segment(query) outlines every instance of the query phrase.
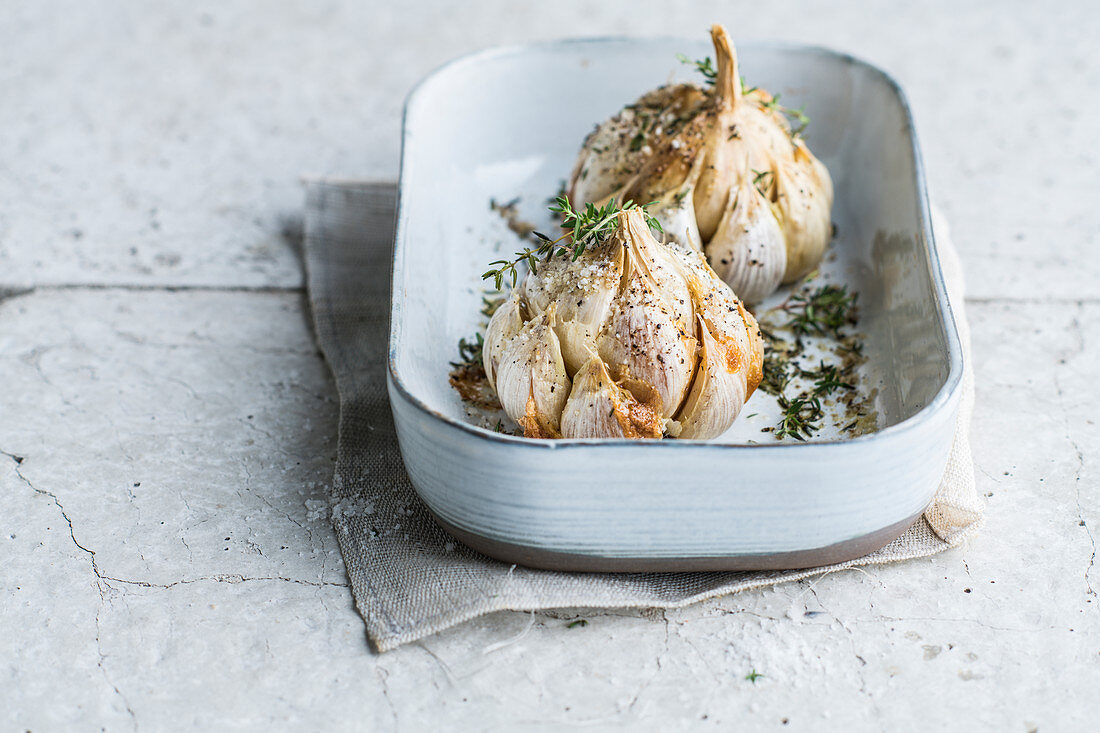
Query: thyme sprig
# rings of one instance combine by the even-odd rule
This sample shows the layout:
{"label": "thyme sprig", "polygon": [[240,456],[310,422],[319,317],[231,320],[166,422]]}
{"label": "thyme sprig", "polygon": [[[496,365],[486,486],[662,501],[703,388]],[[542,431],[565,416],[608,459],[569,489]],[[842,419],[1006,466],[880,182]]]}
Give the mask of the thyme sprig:
{"label": "thyme sprig", "polygon": [[714,85],[716,81],[717,71],[713,64],[712,59],[708,56],[701,60],[692,60],[684,54],[680,53],[676,57],[681,63],[694,66],[696,69],[704,78],[705,83],[710,86]]}
{"label": "thyme sprig", "polygon": [[483,355],[484,340],[483,336],[479,331],[473,339],[460,338],[458,345],[459,351],[459,362],[450,362],[450,365],[456,369],[473,368],[471,369],[481,368],[483,362],[482,353]]}
{"label": "thyme sprig", "polygon": [[522,251],[517,251],[512,260],[498,260],[490,263],[490,269],[483,273],[483,279],[493,279],[497,290],[501,289],[506,278],[515,287],[519,277],[518,266],[525,261],[531,272],[536,274],[539,260],[548,261],[557,256],[569,256],[574,261],[580,257],[588,246],[600,243],[616,230],[618,213],[635,209],[641,210],[649,227],[661,232],[660,223],[645,210],[654,203],[639,205],[629,200],[620,206],[613,198],[604,206],[598,207],[590,202],[580,209],[575,209],[567,196],[557,196],[549,210],[561,217],[562,228],[567,230],[563,235],[554,240],[536,230],[531,233],[540,242],[536,248],[525,247]]}
{"label": "thyme sprig", "polygon": [[804,105],[796,109],[787,107],[783,105],[779,102],[781,94],[777,93],[768,101],[763,103],[764,108],[783,115],[787,120],[790,127],[790,134],[792,138],[798,138],[804,133],[810,122],[810,118],[805,113],[805,106]]}
{"label": "thyme sprig", "polygon": [[827,396],[838,390],[855,390],[855,384],[841,380],[841,371],[834,365],[826,365],[822,360],[817,370],[802,371],[803,376],[814,379],[813,395],[821,397]]}
{"label": "thyme sprig", "polygon": [[753,180],[753,184],[763,197],[767,197],[774,175],[772,170],[759,171],[755,169],[750,169],[754,175]]}
{"label": "thyme sprig", "polygon": [[779,397],[790,383],[792,375],[789,369],[790,363],[786,355],[773,353],[769,351],[764,358],[763,365],[763,377],[759,387],[763,392]]}
{"label": "thyme sprig", "polygon": [[824,285],[809,293],[803,292],[793,295],[780,307],[791,316],[786,325],[792,329],[797,336],[828,333],[838,338],[842,327],[856,322],[858,294],[849,293],[847,286]]}
{"label": "thyme sprig", "polygon": [[505,301],[505,296],[499,293],[493,294],[486,294],[482,296],[482,305],[479,311],[486,320],[491,319],[499,307]]}
{"label": "thyme sprig", "polygon": [[819,397],[815,395],[808,395],[804,394],[791,398],[781,394],[778,398],[778,404],[784,412],[774,431],[775,436],[780,439],[788,435],[800,441],[812,436],[814,432],[820,429],[820,421],[824,413]]}

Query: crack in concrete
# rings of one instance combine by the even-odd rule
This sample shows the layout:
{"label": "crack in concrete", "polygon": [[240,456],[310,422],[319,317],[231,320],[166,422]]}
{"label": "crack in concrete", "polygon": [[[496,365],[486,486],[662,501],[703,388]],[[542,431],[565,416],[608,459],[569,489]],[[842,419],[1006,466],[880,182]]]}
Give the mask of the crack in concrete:
{"label": "crack in concrete", "polygon": [[[419,648],[431,657],[443,672],[448,682],[452,688],[457,687],[456,679],[450,667],[433,651],[426,645],[423,638],[412,643],[414,647]],[[436,690],[441,691],[434,675],[432,678],[432,683]]]}
{"label": "crack in concrete", "polygon": [[625,708],[626,713],[632,712],[640,697],[658,677],[662,670],[662,657],[667,656],[670,646],[670,622],[668,618],[666,609],[660,608],[655,610],[660,612],[661,619],[663,623],[665,633],[663,647],[657,654],[655,658],[656,669],[638,688],[634,693]]}
{"label": "crack in concrete", "polygon": [[17,356],[20,360],[34,368],[42,381],[57,392],[62,404],[80,413],[85,412],[72,403],[65,394],[64,390],[53,381],[46,373],[41,364],[41,359],[43,355],[53,350],[62,348],[71,344],[53,344],[49,345],[39,345],[28,351]]}
{"label": "crack in concrete", "polygon": [[383,697],[387,704],[391,713],[395,730],[398,724],[398,716],[396,708],[391,698],[388,683],[389,671],[379,666],[375,670],[381,688]]}
{"label": "crack in concrete", "polygon": [[[72,522],[62,504],[54,493],[37,487],[24,475],[21,469],[23,458],[4,452],[4,454],[12,458],[15,463],[15,472],[22,482],[35,492],[41,495],[49,497],[58,509],[68,528],[70,537],[74,545],[89,556],[92,569],[98,580],[102,580],[95,557],[95,552],[84,546],[76,539]],[[102,597],[102,586],[99,591]]]}
{"label": "crack in concrete", "polygon": [[[699,648],[691,637],[682,635],[680,631],[692,621],[690,620],[671,619],[672,632],[678,640],[690,648],[704,671],[713,681],[713,685],[698,702],[697,706],[699,711],[704,713],[711,708],[714,698],[728,681],[728,675],[714,668],[706,654]],[[686,664],[686,659],[681,657]]]}
{"label": "crack in concrete", "polygon": [[17,465],[21,464],[25,460],[23,456],[21,456],[6,451],[0,450],[0,455],[6,456],[14,461]]}
{"label": "crack in concrete", "polygon": [[106,682],[118,696],[130,717],[134,731],[138,729],[136,715],[127,698],[112,679],[105,665],[106,655],[103,651],[101,640],[101,624],[100,619],[106,597],[104,586],[106,580],[99,570],[94,551],[83,545],[77,540],[71,519],[56,495],[50,491],[38,488],[23,474],[21,468],[24,458],[10,453],[2,452],[13,460],[15,473],[24,484],[36,493],[50,498],[58,509],[68,528],[70,537],[75,546],[88,555],[92,571],[96,578],[96,586],[100,601],[96,608],[95,623],[96,632],[95,639],[98,658],[97,664]]}
{"label": "crack in concrete", "polygon": [[1070,437],[1070,443],[1076,453],[1078,464],[1075,476],[1075,502],[1080,525],[1084,528],[1092,548],[1088,564],[1085,570],[1084,577],[1088,593],[1094,597],[1098,595],[1091,583],[1091,573],[1095,565],[1097,550],[1097,543],[1087,520],[1084,515],[1084,511],[1081,501],[1081,475],[1084,465],[1084,456],[1082,451],[1075,441]]}
{"label": "crack in concrete", "polygon": [[328,581],[312,581],[296,578],[289,578],[281,576],[248,576],[233,573],[212,575],[180,580],[165,584],[139,580],[121,578],[104,574],[99,568],[94,551],[80,543],[76,538],[72,522],[57,496],[51,492],[37,487],[23,474],[20,467],[24,457],[0,450],[0,454],[10,457],[16,465],[15,472],[22,482],[38,494],[49,497],[58,509],[68,528],[70,537],[74,545],[88,555],[93,573],[97,580],[97,586],[102,600],[104,596],[104,585],[109,588],[111,582],[142,587],[164,589],[206,581],[233,584],[262,581],[279,581],[314,587],[349,587],[348,583]]}
{"label": "crack in concrete", "polygon": [[1001,480],[989,472],[975,460],[974,464],[976,469],[986,476],[987,478],[996,483],[1001,483]]}
{"label": "crack in concrete", "polygon": [[859,692],[871,700],[874,708],[878,712],[878,704],[874,697],[867,688],[864,669],[867,665],[866,660],[859,654],[855,644],[855,635],[852,629],[834,612],[823,604],[812,583],[808,589],[820,606],[847,634],[852,654],[860,663],[856,670],[860,685]]}
{"label": "crack in concrete", "polygon": [[293,457],[289,451],[281,445],[282,441],[276,435],[265,429],[255,424],[255,420],[250,420],[246,418],[236,418],[237,422],[248,429],[262,435],[270,441],[270,447],[276,451],[289,458]]}
{"label": "crack in concrete", "polygon": [[105,663],[107,656],[103,650],[101,640],[101,629],[100,618],[103,607],[103,599],[101,595],[101,601],[97,608],[95,619],[96,634],[95,639],[98,658],[97,665],[103,675],[104,679],[113,690],[122,702],[131,719],[134,732],[138,730],[138,725],[136,715],[126,696],[112,679],[106,668]]}
{"label": "crack in concrete", "polygon": [[[276,506],[261,492],[253,492],[252,487],[253,475],[245,460],[240,465],[245,474],[244,490],[252,496],[259,498],[261,502],[275,512],[282,515],[292,524],[306,532],[311,552],[319,552],[315,540],[313,531],[309,525],[305,525],[297,520],[288,512]],[[324,579],[325,561],[322,556],[322,566],[320,578]],[[240,489],[236,488],[236,493],[242,498]],[[322,542],[321,550],[326,550]]]}
{"label": "crack in concrete", "polygon": [[[863,624],[867,623],[880,624],[884,621],[899,623],[918,622],[963,623],[973,624],[986,629],[994,631],[1025,633],[1034,633],[1055,630],[1062,630],[1063,626],[1054,626],[1039,628],[1006,627],[987,624],[979,619],[967,618],[927,617],[895,617],[883,614],[877,614],[873,617],[854,619],[852,623],[857,624]],[[1074,633],[1090,633],[1079,630]]]}
{"label": "crack in concrete", "polygon": [[193,552],[186,540],[184,536],[180,533],[179,538],[189,555],[189,562],[193,563],[194,559]]}
{"label": "crack in concrete", "polygon": [[238,584],[248,582],[271,581],[278,581],[313,587],[338,587],[347,588],[350,584],[328,581],[321,582],[280,576],[247,576],[235,573],[224,573],[183,579],[167,583],[156,583],[148,581],[127,579],[104,575],[97,575],[104,581],[149,588],[165,589],[202,582],[213,582],[231,584]]}
{"label": "crack in concrete", "polygon": [[27,287],[9,286],[0,286],[0,304],[10,300],[17,299],[35,292],[35,288],[32,286]]}

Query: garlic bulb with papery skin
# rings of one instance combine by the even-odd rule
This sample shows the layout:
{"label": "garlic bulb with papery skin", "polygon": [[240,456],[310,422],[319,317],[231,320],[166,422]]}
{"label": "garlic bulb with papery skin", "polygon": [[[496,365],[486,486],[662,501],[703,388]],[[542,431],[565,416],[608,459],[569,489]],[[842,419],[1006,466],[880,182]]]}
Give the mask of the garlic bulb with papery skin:
{"label": "garlic bulb with papery skin", "polygon": [[615,232],[589,244],[577,258],[557,255],[542,263],[513,289],[489,321],[483,352],[484,369],[506,413],[522,427],[526,437],[605,438],[660,438],[663,434],[696,439],[710,439],[727,430],[762,377],[762,341],[756,321],[698,252],[656,241],[641,210],[634,208],[618,212]]}
{"label": "garlic bulb with papery skin", "polygon": [[704,252],[717,273],[747,302],[759,302],[784,282],[793,282],[818,266],[831,235],[832,184],[828,172],[796,134],[770,94],[757,88],[743,91],[733,47],[724,28],[718,24],[711,29],[717,60],[713,89],[704,89],[691,84],[666,85],[648,93],[602,124],[585,141],[571,175],[568,194],[573,201],[601,204],[611,199],[657,202],[651,210],[672,242]]}

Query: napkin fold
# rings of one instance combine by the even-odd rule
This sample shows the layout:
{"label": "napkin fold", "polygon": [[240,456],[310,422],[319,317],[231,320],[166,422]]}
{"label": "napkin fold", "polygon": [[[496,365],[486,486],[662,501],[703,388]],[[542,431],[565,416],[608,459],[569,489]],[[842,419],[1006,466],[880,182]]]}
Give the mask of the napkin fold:
{"label": "napkin fold", "polygon": [[402,464],[386,389],[390,276],[397,189],[392,183],[318,182],[307,183],[304,250],[309,294],[317,340],[333,372],[340,397],[339,444],[332,493],[332,518],[357,607],[365,619],[369,638],[380,653],[493,611],[581,607],[678,607],[710,598],[837,570],[928,556],[958,545],[982,524],[982,509],[975,487],[969,432],[974,396],[968,325],[964,316],[962,269],[941,216],[933,215],[935,242],[963,348],[964,376],[954,442],[942,482],[929,509],[906,533],[878,551],[845,563],[809,569],[759,572],[640,573],[592,574],[536,570],[495,561],[456,542],[435,524],[416,495]]}

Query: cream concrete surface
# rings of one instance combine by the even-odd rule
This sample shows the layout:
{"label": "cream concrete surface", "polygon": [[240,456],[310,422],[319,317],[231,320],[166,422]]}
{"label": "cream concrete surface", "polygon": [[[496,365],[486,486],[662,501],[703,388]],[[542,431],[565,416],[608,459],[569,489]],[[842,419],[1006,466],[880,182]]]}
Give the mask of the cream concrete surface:
{"label": "cream concrete surface", "polygon": [[[1100,711],[1100,616],[1095,534],[1100,518],[1097,370],[1100,312],[1095,124],[1100,79],[1086,42],[1097,29],[1089,4],[923,3],[538,3],[477,0],[471,3],[27,3],[0,13],[0,517],[0,730],[562,730],[1088,730]],[[310,333],[298,253],[303,175],[392,178],[396,175],[402,98],[419,77],[451,57],[491,45],[570,35],[701,33],[714,19],[727,22],[736,37],[774,37],[823,43],[860,55],[895,74],[911,98],[934,191],[967,268],[978,389],[972,441],[988,524],[967,546],[930,559],[843,573],[715,600],[677,611],[499,613],[383,655],[371,652],[352,602],[324,501],[335,455],[337,395]]]}

